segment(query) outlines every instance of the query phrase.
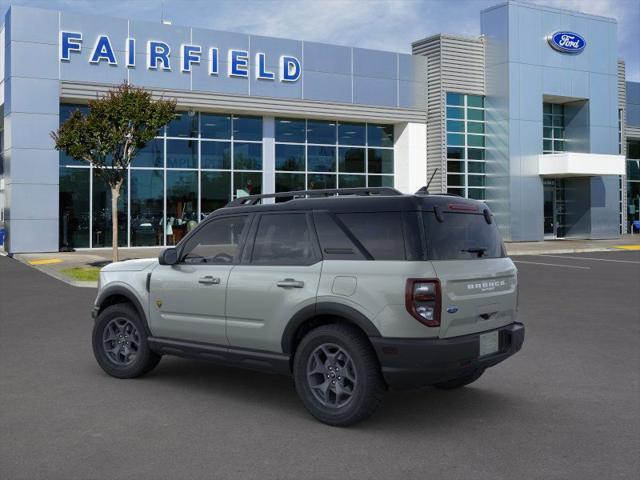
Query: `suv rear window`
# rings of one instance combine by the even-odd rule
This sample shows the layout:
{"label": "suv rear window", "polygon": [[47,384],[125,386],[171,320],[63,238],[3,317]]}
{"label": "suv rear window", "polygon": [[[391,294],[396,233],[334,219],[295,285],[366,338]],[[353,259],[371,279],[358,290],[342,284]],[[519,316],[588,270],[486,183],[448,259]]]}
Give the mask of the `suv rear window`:
{"label": "suv rear window", "polygon": [[483,214],[442,212],[443,222],[439,222],[433,212],[427,212],[422,214],[427,238],[428,260],[452,260],[498,258],[506,256],[504,250],[501,237],[495,222],[488,224]]}

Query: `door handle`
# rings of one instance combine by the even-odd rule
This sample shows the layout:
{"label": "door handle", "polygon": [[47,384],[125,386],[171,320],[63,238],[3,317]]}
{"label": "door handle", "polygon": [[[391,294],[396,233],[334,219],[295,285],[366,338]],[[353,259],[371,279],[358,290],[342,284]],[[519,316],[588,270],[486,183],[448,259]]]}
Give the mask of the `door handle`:
{"label": "door handle", "polygon": [[199,277],[198,281],[200,284],[211,285],[215,285],[220,284],[220,278],[211,276],[205,276],[200,278]]}
{"label": "door handle", "polygon": [[277,282],[277,286],[283,288],[303,288],[304,286],[304,282],[302,281],[298,281],[294,279],[290,278],[285,278],[285,279]]}

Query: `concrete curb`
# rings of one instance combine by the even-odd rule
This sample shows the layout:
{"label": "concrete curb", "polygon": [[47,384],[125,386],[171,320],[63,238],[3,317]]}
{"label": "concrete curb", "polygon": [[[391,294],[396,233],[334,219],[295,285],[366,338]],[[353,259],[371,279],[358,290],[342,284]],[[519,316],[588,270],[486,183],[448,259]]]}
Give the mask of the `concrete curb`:
{"label": "concrete curb", "polygon": [[86,288],[97,288],[97,282],[83,281],[77,281],[70,279],[54,270],[49,269],[30,264],[26,259],[22,259],[20,255],[15,255],[10,257],[26,265],[54,278],[67,284],[75,287]]}
{"label": "concrete curb", "polygon": [[593,248],[575,248],[553,249],[548,249],[537,251],[523,251],[509,252],[507,247],[507,254],[509,257],[516,256],[531,256],[551,254],[563,254],[582,253],[614,251],[626,251],[623,249],[608,247],[601,247],[599,248],[595,247]]}

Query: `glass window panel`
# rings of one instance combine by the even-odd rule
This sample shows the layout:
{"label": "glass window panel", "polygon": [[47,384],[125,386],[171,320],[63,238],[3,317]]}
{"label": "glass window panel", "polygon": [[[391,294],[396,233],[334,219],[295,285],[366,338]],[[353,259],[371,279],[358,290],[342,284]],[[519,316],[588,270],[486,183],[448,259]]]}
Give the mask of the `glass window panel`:
{"label": "glass window panel", "polygon": [[485,189],[469,188],[468,191],[468,198],[478,200],[485,200]]}
{"label": "glass window panel", "polygon": [[234,169],[239,170],[262,170],[262,143],[240,143],[234,142]]}
{"label": "glass window panel", "polygon": [[199,141],[195,140],[169,140],[167,142],[167,168],[197,168],[198,163],[197,159],[198,151],[197,146]]}
{"label": "glass window panel", "polygon": [[484,144],[485,137],[481,135],[467,135],[467,143],[469,146],[476,147],[485,147],[485,142]]}
{"label": "glass window panel", "polygon": [[464,146],[464,135],[462,134],[456,134],[448,133],[447,136],[447,145],[456,146]]}
{"label": "glass window panel", "polygon": [[159,139],[155,138],[147,143],[144,148],[140,149],[134,158],[131,164],[132,167],[145,167],[162,168],[164,163],[163,156],[164,158],[164,139]]}
{"label": "glass window panel", "polygon": [[453,173],[465,173],[464,170],[464,165],[465,163],[461,161],[448,161],[447,164],[447,171]]}
{"label": "glass window panel", "polygon": [[336,188],[336,175],[318,174],[313,174],[309,173],[307,180],[307,189],[332,189]]}
{"label": "glass window panel", "polygon": [[460,196],[464,196],[464,189],[462,188],[447,188],[447,193]]}
{"label": "glass window panel", "polygon": [[301,213],[274,215],[263,215],[260,219],[251,258],[251,264],[278,265],[307,265],[314,262],[316,253],[313,244],[313,234],[308,223],[306,215]]}
{"label": "glass window panel", "polygon": [[256,116],[233,116],[233,134],[235,140],[239,140],[262,141],[262,117]]}
{"label": "glass window panel", "polygon": [[307,148],[307,167],[308,171],[325,172],[335,172],[336,168],[336,148],[332,146],[317,146],[309,145]]}
{"label": "glass window panel", "polygon": [[546,138],[552,138],[553,133],[553,129],[550,127],[544,127],[543,130],[543,137]]}
{"label": "glass window panel", "polygon": [[339,122],[338,129],[339,134],[338,143],[344,145],[366,145],[365,136],[365,124],[359,123],[353,123]]}
{"label": "glass window panel", "polygon": [[177,112],[174,114],[174,118],[167,126],[167,136],[172,137],[184,137],[186,138],[198,136],[198,114],[193,112]]}
{"label": "glass window panel", "polygon": [[550,103],[543,103],[543,113],[546,114],[551,114],[552,112],[552,107]]}
{"label": "glass window panel", "polygon": [[78,104],[60,104],[59,124],[61,125],[63,123],[70,117],[72,113],[78,110],[85,116],[88,114],[89,109],[88,105]]}
{"label": "glass window panel", "polygon": [[558,114],[562,115],[564,113],[564,109],[562,104],[552,104],[552,113],[554,114]]}
{"label": "glass window panel", "polygon": [[67,155],[62,151],[60,151],[59,154],[59,165],[62,166],[69,165],[80,166],[84,166],[89,167],[89,163],[83,160],[77,160],[72,157]]}
{"label": "glass window panel", "polygon": [[394,151],[385,149],[368,149],[368,172],[371,173],[394,174]]}
{"label": "glass window panel", "polygon": [[464,148],[456,147],[448,147],[447,150],[447,158],[452,159],[464,159],[465,157]]}
{"label": "glass window panel", "polygon": [[348,188],[365,187],[366,179],[364,175],[339,175],[339,180],[338,178],[339,183],[338,188]]}
{"label": "glass window panel", "polygon": [[558,152],[560,152],[564,151],[564,141],[560,141],[556,140],[554,142],[554,150]]}
{"label": "glass window panel", "polygon": [[453,107],[447,107],[446,110],[446,115],[447,119],[464,119],[464,110],[463,108]]}
{"label": "glass window panel", "polygon": [[339,172],[361,173],[365,172],[365,148],[339,148]]}
{"label": "glass window panel", "polygon": [[376,260],[405,260],[406,256],[401,216],[394,212],[368,212],[366,213],[352,213],[338,214],[337,216],[348,229],[353,236],[358,240],[369,254]]}
{"label": "glass window panel", "polygon": [[547,151],[551,151],[552,149],[552,141],[550,140],[543,140],[543,150]]}
{"label": "glass window panel", "polygon": [[[103,178],[98,173],[97,169],[94,169],[92,205],[93,209],[92,216],[92,230],[93,247],[112,247],[112,230],[111,189]],[[126,178],[120,190],[118,201],[118,246],[127,246],[127,182]]]}
{"label": "glass window panel", "polygon": [[640,141],[637,141],[631,140],[627,142],[627,158],[634,159],[640,159]]}
{"label": "glass window panel", "polygon": [[481,96],[469,95],[467,97],[467,106],[470,107],[484,108],[484,97]]}
{"label": "glass window panel", "polygon": [[254,195],[262,193],[262,172],[235,172],[233,177],[234,183],[234,196],[237,197],[239,196]]}
{"label": "glass window panel", "polygon": [[231,200],[231,176],[230,172],[201,172],[201,210],[202,216],[201,220],[206,216],[217,209],[225,206]]}
{"label": "glass window panel", "polygon": [[557,139],[563,139],[564,137],[564,128],[559,128],[557,127],[553,129],[554,131],[554,138]]}
{"label": "glass window panel", "polygon": [[627,160],[626,165],[627,163],[627,180],[632,181],[636,181],[640,180],[640,160]]}
{"label": "glass window panel", "polygon": [[484,149],[472,148],[468,148],[467,151],[468,159],[473,160],[484,160],[485,158],[485,151]]}
{"label": "glass window panel", "polygon": [[213,219],[191,236],[184,247],[182,261],[187,264],[231,264],[236,260],[239,253],[240,242],[247,225],[248,216],[244,215],[242,216],[235,216]]}
{"label": "glass window panel", "polygon": [[451,175],[447,175],[447,182],[448,186],[465,186],[464,175],[455,175],[449,174]]}
{"label": "glass window panel", "polygon": [[337,136],[336,123],[331,121],[307,120],[307,143],[324,144],[336,144]]}
{"label": "glass window panel", "polygon": [[391,124],[367,124],[367,143],[369,146],[390,147],[394,147],[394,126]]}
{"label": "glass window panel", "polygon": [[562,127],[563,125],[563,117],[561,116],[553,116],[552,121],[554,126]]}
{"label": "glass window panel", "polygon": [[90,168],[60,168],[59,189],[59,241],[60,247],[77,248],[89,248],[89,212]]}
{"label": "glass window panel", "polygon": [[201,141],[201,168],[206,169],[231,169],[231,142]]}
{"label": "glass window panel", "polygon": [[464,105],[464,95],[459,93],[449,92],[447,92],[446,97],[446,101],[447,105],[460,105],[460,106]]}
{"label": "glass window panel", "polygon": [[484,110],[472,109],[467,109],[467,119],[470,120],[480,121],[484,121]]}
{"label": "glass window panel", "polygon": [[464,121],[447,120],[447,131],[450,132],[464,132]]}
{"label": "glass window panel", "polygon": [[276,173],[275,178],[275,192],[285,192],[290,191],[305,190],[305,174],[295,173],[296,174],[288,173]]}
{"label": "glass window panel", "polygon": [[552,126],[553,124],[553,117],[550,115],[545,115],[547,114],[543,115],[543,125],[546,126]]}
{"label": "glass window panel", "polygon": [[467,125],[467,132],[470,133],[480,134],[484,134],[484,123],[480,122],[468,122]]}
{"label": "glass window panel", "polygon": [[468,186],[485,186],[485,176],[481,175],[468,175]]}
{"label": "glass window panel", "polygon": [[191,230],[196,226],[198,221],[197,214],[197,172],[185,171],[167,171],[167,196],[166,200],[167,212],[166,229],[165,229],[167,245],[175,245]]}
{"label": "glass window panel", "polygon": [[231,116],[222,114],[222,115],[207,113],[201,113],[201,138],[220,139],[231,139]]}
{"label": "glass window panel", "polygon": [[305,120],[298,119],[276,118],[275,121],[275,140],[278,142],[288,142],[305,143]]}
{"label": "glass window panel", "polygon": [[304,145],[275,144],[275,166],[276,170],[285,171],[305,171],[305,149]]}
{"label": "glass window panel", "polygon": [[394,187],[394,177],[391,175],[368,175],[368,187]]}
{"label": "glass window panel", "polygon": [[131,170],[131,193],[130,197],[131,205],[130,209],[131,213],[131,246],[157,246],[163,244],[163,211],[164,179],[162,170]]}
{"label": "glass window panel", "polygon": [[483,162],[468,162],[467,164],[468,172],[471,173],[485,173],[485,163]]}

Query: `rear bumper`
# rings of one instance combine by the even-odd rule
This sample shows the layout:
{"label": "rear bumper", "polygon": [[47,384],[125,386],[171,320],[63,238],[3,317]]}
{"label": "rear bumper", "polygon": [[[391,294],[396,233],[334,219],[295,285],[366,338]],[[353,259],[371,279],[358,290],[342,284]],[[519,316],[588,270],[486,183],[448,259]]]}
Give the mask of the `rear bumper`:
{"label": "rear bumper", "polygon": [[499,350],[494,354],[479,358],[479,336],[485,332],[451,338],[408,339],[377,337],[370,337],[380,363],[385,381],[392,388],[400,389],[417,388],[445,381],[469,374],[476,370],[491,367],[511,356],[520,350],[524,341],[524,324],[514,323],[494,330],[499,331]]}

